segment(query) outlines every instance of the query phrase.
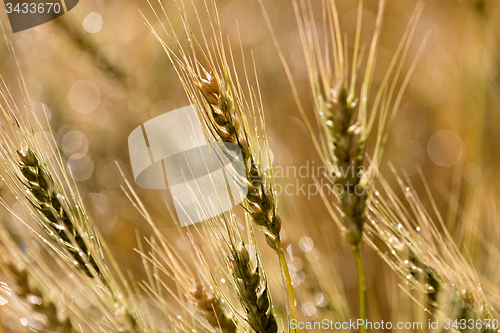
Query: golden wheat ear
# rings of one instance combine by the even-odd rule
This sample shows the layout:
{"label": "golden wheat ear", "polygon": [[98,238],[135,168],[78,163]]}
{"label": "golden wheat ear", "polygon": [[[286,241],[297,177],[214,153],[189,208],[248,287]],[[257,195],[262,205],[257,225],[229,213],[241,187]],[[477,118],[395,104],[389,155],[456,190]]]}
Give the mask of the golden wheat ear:
{"label": "golden wheat ear", "polygon": [[[89,287],[99,300],[93,305],[96,310],[93,314],[74,312],[70,323],[81,322],[83,326],[97,328],[102,326],[101,317],[109,318],[109,324],[118,330],[140,331],[149,327],[139,306],[122,296],[129,294],[128,284],[121,274],[111,254],[90,221],[75,181],[67,170],[66,165],[55,143],[46,114],[44,120],[36,117],[20,73],[20,93],[15,98],[3,80],[0,86],[0,105],[3,117],[2,122],[6,127],[2,126],[0,133],[0,170],[3,182],[26,214],[17,215],[10,202],[3,195],[0,203],[20,224],[26,226],[38,240],[27,248],[39,251],[36,244],[41,244],[43,248],[52,249],[52,265],[72,277],[72,282],[78,287]],[[55,278],[48,268],[48,264],[44,258],[37,263],[40,267],[37,277],[53,281]],[[108,268],[103,249],[116,272],[120,275],[120,280],[115,279]],[[11,274],[20,276],[23,270],[11,270]],[[22,105],[16,101],[24,98]],[[127,289],[127,293],[122,291],[123,285]],[[93,316],[100,313],[99,320]]]}
{"label": "golden wheat ear", "polygon": [[[162,285],[179,304],[185,304],[176,292],[167,288],[167,284],[160,276],[160,272],[176,283],[178,291],[195,307],[194,317],[202,327],[203,323],[195,314],[200,314],[213,328],[217,328],[224,333],[244,331],[245,324],[258,333],[278,332],[278,327],[269,289],[258,247],[255,246],[251,218],[247,215],[248,240],[244,241],[239,225],[232,211],[214,218],[210,218],[201,226],[193,225],[195,231],[185,230],[191,241],[191,250],[186,259],[176,252],[165,236],[156,226],[128,180],[123,189],[131,201],[155,232],[155,240],[147,240],[153,251],[146,253],[140,244],[138,251],[148,263],[146,270],[150,276],[150,282],[144,285],[146,291],[156,296],[159,302],[163,302],[159,297],[162,293],[158,285]],[[195,263],[197,270],[196,274],[191,271],[188,262]],[[196,235],[202,241],[201,245],[195,242]],[[150,272],[148,265],[152,265],[154,273]],[[206,248],[206,253],[202,248],[203,244]],[[179,310],[173,308],[174,313]],[[170,309],[170,305],[164,304]],[[171,217],[175,220],[175,215]]]}
{"label": "golden wheat ear", "polygon": [[71,176],[67,174],[60,153],[53,144],[54,140],[51,134],[47,135],[37,135],[44,132],[42,122],[34,116],[31,105],[27,104],[24,110],[19,110],[12,96],[4,84],[2,88],[2,110],[3,116],[9,127],[0,133],[0,166],[4,173],[3,181],[13,194],[28,204],[23,206],[40,226],[46,231],[47,235],[59,244],[59,252],[85,274],[90,277],[96,276],[105,281],[103,271],[107,268],[98,264],[103,262],[103,255],[95,232],[86,213],[81,199]]}
{"label": "golden wheat ear", "polygon": [[[339,219],[334,212],[333,218],[340,226],[343,236],[354,250],[358,275],[360,319],[366,319],[366,291],[363,265],[360,248],[367,219],[367,212],[378,168],[392,121],[399,106],[402,96],[416,63],[418,55],[414,60],[401,85],[397,86],[423,4],[419,2],[383,79],[372,102],[372,85],[384,15],[385,1],[380,1],[371,40],[366,42],[369,46],[366,62],[362,62],[360,53],[363,1],[359,0],[356,32],[352,60],[348,60],[348,47],[345,42],[335,1],[324,1],[318,4],[309,0],[292,0],[307,67],[315,117],[318,130],[314,129],[303,108],[288,65],[273,32],[274,41],[287,74],[296,101],[320,158],[327,168],[338,202]],[[366,164],[366,142],[378,118],[378,132],[372,160]],[[317,20],[314,13],[317,4],[321,9],[323,19]],[[267,21],[272,33],[273,26],[266,13]],[[363,79],[358,83],[358,76]],[[364,325],[361,332],[366,332]],[[318,26],[326,27],[320,30]]]}
{"label": "golden wheat ear", "polygon": [[[215,0],[199,1],[205,8],[203,13],[199,13],[196,5],[192,3],[197,22],[195,30],[190,23],[185,12],[186,4],[182,1],[176,2],[184,29],[176,31],[171,23],[170,17],[163,11],[168,24],[162,25],[163,31],[155,30],[151,22],[146,23],[162,45],[177,73],[191,103],[196,107],[204,125],[207,139],[237,145],[242,157],[233,163],[244,172],[245,177],[239,181],[249,190],[241,205],[261,232],[265,235],[267,243],[277,254],[281,264],[283,277],[286,284],[286,296],[289,301],[288,309],[292,318],[297,319],[295,296],[289,271],[281,243],[280,233],[283,225],[278,209],[278,198],[274,189],[274,178],[266,132],[262,101],[257,78],[253,88],[250,83],[255,80],[250,77],[244,59],[242,65],[244,73],[238,73],[230,44],[223,38]],[[161,22],[159,15],[151,5],[155,18]],[[164,39],[160,36],[163,32],[168,36]],[[210,28],[204,30],[204,23]],[[182,37],[180,31],[186,34]]]}

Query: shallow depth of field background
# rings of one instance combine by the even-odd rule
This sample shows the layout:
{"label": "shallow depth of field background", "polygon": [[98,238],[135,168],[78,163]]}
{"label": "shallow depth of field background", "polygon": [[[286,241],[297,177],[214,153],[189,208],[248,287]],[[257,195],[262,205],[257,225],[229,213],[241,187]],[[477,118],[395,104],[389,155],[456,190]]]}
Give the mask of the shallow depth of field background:
{"label": "shallow depth of field background", "polygon": [[[23,32],[12,34],[4,10],[0,11],[1,20],[8,40],[12,42],[31,99],[42,115],[42,104],[47,107],[56,140],[79,186],[92,218],[124,269],[130,269],[137,280],[144,278],[143,265],[134,251],[137,230],[144,237],[152,232],[119,188],[123,181],[116,166],[117,161],[133,182],[126,139],[132,130],[149,119],[187,104],[187,100],[178,78],[161,46],[145,25],[141,13],[157,28],[161,28],[146,1],[115,0],[105,1],[83,0],[76,8],[57,20]],[[481,218],[495,220],[494,199],[500,165],[500,3],[494,0],[428,0],[426,4],[409,57],[413,58],[426,32],[431,34],[392,129],[380,172],[397,187],[388,165],[390,161],[398,172],[406,172],[413,183],[412,189],[425,196],[419,169],[431,187],[437,206],[460,246],[465,245],[468,234],[477,232],[474,225],[461,222],[463,210],[479,183],[489,182],[489,202],[478,203]],[[357,313],[355,267],[350,249],[344,244],[319,195],[307,196],[307,190],[314,182],[311,176],[294,176],[291,168],[308,167],[310,171],[320,163],[292,97],[291,90],[257,1],[251,0],[217,1],[223,30],[235,50],[235,58],[240,59],[239,44],[241,40],[248,66],[253,53],[258,73],[274,164],[284,174],[276,180],[280,185],[293,184],[293,195],[281,194],[280,203],[285,242],[293,244],[288,250],[296,259],[290,262],[299,300],[299,307],[311,320],[318,316],[316,306],[322,306],[321,295],[308,299],[300,296],[300,289],[313,288],[307,276],[320,261],[342,276],[342,287],[349,297],[352,314]],[[265,1],[278,39],[290,65],[304,105],[313,120],[305,65],[292,7],[288,0]],[[408,308],[412,306],[410,298],[401,295],[396,277],[365,244],[363,248],[366,264],[370,319],[390,320],[402,305],[394,299],[406,299]],[[415,0],[387,1],[375,87],[384,73],[415,5]],[[157,224],[178,248],[180,254],[190,247],[189,243],[168,213],[166,203],[173,205],[169,192],[137,189]],[[353,41],[357,14],[357,1],[338,0],[342,28],[348,41]],[[0,42],[0,75],[13,90],[17,89],[17,70],[3,38]],[[364,7],[362,40],[367,46],[373,29],[378,1],[367,0]],[[179,24],[174,1],[164,0],[164,8],[174,19],[172,24]],[[480,247],[469,249],[472,262],[479,267],[483,265]],[[13,224],[10,214],[0,209],[1,220]],[[275,272],[274,257],[269,256],[268,270]],[[24,237],[30,237],[29,232],[20,227],[16,230]],[[305,196],[299,189],[305,183]],[[199,9],[203,21],[204,8]],[[279,276],[271,282],[279,284]]]}

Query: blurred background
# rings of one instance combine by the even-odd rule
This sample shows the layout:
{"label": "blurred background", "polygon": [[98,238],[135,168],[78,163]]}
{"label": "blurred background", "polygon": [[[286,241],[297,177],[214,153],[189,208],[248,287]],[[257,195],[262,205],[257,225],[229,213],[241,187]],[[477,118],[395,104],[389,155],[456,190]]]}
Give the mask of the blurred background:
{"label": "blurred background", "polygon": [[[117,0],[84,0],[68,13],[53,21],[19,33],[11,33],[5,10],[0,12],[5,38],[0,39],[0,74],[12,90],[18,90],[18,70],[6,44],[11,42],[32,102],[41,117],[46,107],[56,142],[77,182],[92,219],[124,270],[132,270],[138,281],[144,277],[142,261],[133,249],[137,246],[136,231],[147,237],[152,231],[121,190],[123,180],[115,163],[125,170],[127,178],[133,182],[127,139],[133,129],[156,116],[188,104],[183,88],[161,45],[146,26],[145,18],[157,29],[161,29],[159,21],[166,23],[163,13],[156,19],[147,1]],[[498,229],[469,224],[463,213],[470,204],[478,205],[477,221],[498,221],[496,214],[500,165],[500,3],[495,0],[427,0],[408,59],[414,58],[425,35],[430,32],[430,37],[406,92],[391,133],[380,172],[396,187],[389,163],[399,172],[407,174],[415,189],[425,197],[422,176],[429,185],[437,206],[459,247],[465,247],[477,231],[487,238]],[[357,313],[355,268],[352,254],[330,217],[320,196],[306,191],[314,181],[311,175],[304,177],[287,172],[287,167],[314,169],[320,162],[294,101],[286,76],[257,1],[241,0],[217,1],[223,31],[236,51],[241,43],[248,65],[254,57],[264,104],[264,110],[275,168],[284,172],[276,178],[279,185],[295,184],[294,189],[280,195],[280,207],[287,250],[292,257],[291,268],[302,315],[314,319],[328,303],[308,276],[321,262],[327,277],[330,269],[341,275],[339,288],[345,292],[352,314]],[[302,101],[312,120],[311,99],[300,39],[291,3],[287,0],[267,0],[265,4],[282,50],[289,64]],[[394,297],[401,294],[394,274],[371,249],[364,245],[366,264],[370,318],[390,320],[399,306]],[[374,84],[378,85],[396,48],[416,4],[415,0],[388,1],[382,32],[381,44]],[[173,205],[169,191],[136,189],[160,229],[176,244],[180,253],[190,249],[190,243],[167,212],[166,203]],[[349,44],[353,44],[358,12],[357,1],[337,0],[342,27]],[[366,0],[363,12],[362,44],[368,45],[374,27],[378,1]],[[482,247],[467,248],[477,268],[486,268]],[[163,0],[163,8],[182,32],[174,1]],[[6,333],[18,324],[5,317],[3,323]],[[488,192],[487,200],[476,203],[477,192]],[[3,222],[14,223],[8,212],[0,210]],[[269,270],[278,270],[271,253]],[[16,230],[25,237],[31,236],[20,228]],[[151,6],[160,11],[160,4],[153,2]],[[297,190],[305,183],[306,194]],[[234,52],[238,62],[241,58],[240,52]],[[278,275],[272,283],[281,283]],[[423,202],[430,207],[429,198]]]}

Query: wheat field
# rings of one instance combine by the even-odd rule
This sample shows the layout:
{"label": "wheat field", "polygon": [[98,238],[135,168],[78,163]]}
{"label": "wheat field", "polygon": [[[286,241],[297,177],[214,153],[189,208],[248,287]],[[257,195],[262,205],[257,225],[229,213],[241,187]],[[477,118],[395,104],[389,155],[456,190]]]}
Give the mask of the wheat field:
{"label": "wheat field", "polygon": [[[0,333],[49,332],[65,333],[90,332],[164,333],[177,332],[500,332],[499,223],[500,107],[500,4],[493,0],[129,0],[115,1],[87,0],[53,21],[12,34],[7,13],[0,9],[3,37],[0,43],[1,108],[0,165]],[[156,161],[157,178],[141,178],[135,168]],[[225,171],[205,184],[193,173],[212,174],[212,164],[220,164]],[[187,149],[181,154],[156,158],[156,146]],[[199,192],[194,211],[178,190],[186,184],[190,200]],[[207,193],[221,187],[215,198]]]}

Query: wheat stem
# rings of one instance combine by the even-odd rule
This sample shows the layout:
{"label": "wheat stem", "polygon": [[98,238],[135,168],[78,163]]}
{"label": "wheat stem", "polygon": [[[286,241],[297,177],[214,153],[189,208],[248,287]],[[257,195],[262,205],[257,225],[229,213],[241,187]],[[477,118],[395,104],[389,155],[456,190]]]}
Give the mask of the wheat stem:
{"label": "wheat stem", "polygon": [[361,327],[360,333],[366,333],[366,328],[365,324],[366,320],[366,288],[364,271],[360,248],[360,243],[354,249],[356,259],[357,273],[358,277],[359,297],[359,319],[363,320],[363,324]]}
{"label": "wheat stem", "polygon": [[[296,319],[298,318],[296,310],[296,303],[293,289],[293,285],[292,280],[289,273],[289,269],[282,249],[281,242],[279,244],[278,256],[279,255],[281,266],[282,264],[282,270],[284,274],[289,296],[289,299],[292,318]],[[299,332],[301,331],[298,328],[294,331]]]}

